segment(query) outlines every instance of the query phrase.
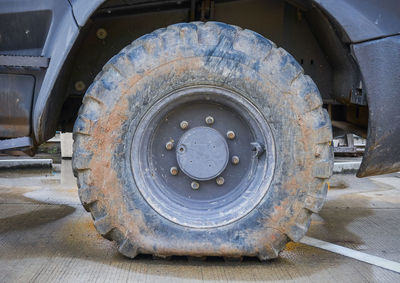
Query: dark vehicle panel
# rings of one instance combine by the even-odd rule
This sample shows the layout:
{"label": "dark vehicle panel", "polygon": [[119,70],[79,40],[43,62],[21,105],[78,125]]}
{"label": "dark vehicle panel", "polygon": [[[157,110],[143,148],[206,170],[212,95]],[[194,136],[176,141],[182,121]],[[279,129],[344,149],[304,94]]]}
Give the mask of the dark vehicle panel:
{"label": "dark vehicle panel", "polygon": [[400,171],[400,66],[400,35],[377,40],[353,45],[352,49],[359,63],[365,85],[369,107],[369,120],[367,146],[360,169],[358,173],[359,177]]}
{"label": "dark vehicle panel", "polygon": [[17,137],[23,135],[28,136],[30,133],[30,123],[29,119],[30,115],[35,81],[34,77],[29,75],[5,74],[0,74],[0,130],[2,137]]}
{"label": "dark vehicle panel", "polygon": [[[23,0],[1,0],[0,5],[0,74],[19,74],[30,75],[35,78],[35,84],[30,91],[34,93],[30,105],[23,110],[28,114],[24,116],[25,126],[19,129],[23,131],[13,131],[12,137],[31,135],[36,145],[51,137],[54,133],[49,133],[45,136],[40,137],[40,121],[44,112],[50,114],[44,122],[48,125],[57,124],[57,119],[64,97],[54,89],[55,80],[61,75],[60,71],[71,48],[78,34],[78,28],[72,14],[72,8],[67,0],[48,1],[44,0],[35,1]],[[55,99],[51,104],[47,104],[50,93],[53,93]],[[5,111],[6,105],[2,104],[0,108],[1,113]],[[4,127],[7,122],[0,121]],[[11,137],[2,134],[1,137]],[[14,88],[14,92],[19,90]],[[55,129],[55,126],[49,128]]]}

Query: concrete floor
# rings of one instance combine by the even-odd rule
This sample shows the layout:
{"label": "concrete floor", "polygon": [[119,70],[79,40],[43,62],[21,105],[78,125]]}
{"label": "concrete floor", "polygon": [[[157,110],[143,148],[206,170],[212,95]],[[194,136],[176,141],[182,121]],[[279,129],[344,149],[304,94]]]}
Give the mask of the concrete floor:
{"label": "concrete floor", "polygon": [[[96,281],[102,282],[111,281],[162,282],[231,281],[236,282],[257,281],[334,282],[400,282],[400,274],[349,258],[301,244],[289,243],[278,259],[267,262],[260,262],[256,259],[246,258],[242,263],[226,263],[220,258],[210,258],[205,261],[193,261],[183,257],[166,260],[155,260],[148,256],[141,256],[133,260],[120,256],[112,243],[104,239],[95,231],[90,215],[84,211],[78,199],[76,183],[70,168],[70,161],[63,161],[60,172],[0,172],[0,282],[57,281],[79,282]],[[358,179],[351,175],[335,175],[332,179],[327,202],[319,215],[314,215],[311,227],[307,235],[319,239],[361,251],[373,255],[400,262],[400,173],[364,179]]]}

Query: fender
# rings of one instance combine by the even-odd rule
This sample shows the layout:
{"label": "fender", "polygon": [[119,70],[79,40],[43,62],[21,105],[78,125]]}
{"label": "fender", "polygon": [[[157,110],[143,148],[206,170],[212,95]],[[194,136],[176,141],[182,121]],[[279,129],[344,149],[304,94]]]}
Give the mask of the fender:
{"label": "fender", "polygon": [[363,177],[400,171],[400,88],[400,58],[399,54],[400,46],[400,6],[398,1],[382,0],[315,0],[315,4],[328,15],[333,25],[338,29],[338,33],[342,42],[350,45],[351,52],[359,67],[363,81],[369,108],[369,113],[367,143],[361,166],[357,174],[358,177]]}
{"label": "fender", "polygon": [[28,7],[32,6],[31,10],[40,9],[48,9],[52,11],[52,21],[51,25],[42,55],[51,58],[39,92],[35,100],[32,115],[33,132],[36,144],[40,144],[53,136],[56,128],[59,111],[62,105],[62,97],[57,92],[55,88],[55,83],[61,76],[63,67],[70,52],[79,34],[79,29],[74,17],[71,6],[68,0],[48,1],[44,0],[38,1],[23,0],[25,5],[18,5],[22,7]]}
{"label": "fender", "polygon": [[400,171],[400,62],[400,58],[399,54],[400,46],[400,35],[352,45],[352,50],[359,64],[365,86],[369,108],[368,136],[366,148],[360,169],[357,174],[358,177],[363,177]]}
{"label": "fender", "polygon": [[339,34],[343,43],[357,43],[385,37],[400,33],[400,20],[399,16],[400,12],[400,6],[397,0],[313,0],[313,4],[320,8],[324,12],[326,13],[336,27],[340,28]]}

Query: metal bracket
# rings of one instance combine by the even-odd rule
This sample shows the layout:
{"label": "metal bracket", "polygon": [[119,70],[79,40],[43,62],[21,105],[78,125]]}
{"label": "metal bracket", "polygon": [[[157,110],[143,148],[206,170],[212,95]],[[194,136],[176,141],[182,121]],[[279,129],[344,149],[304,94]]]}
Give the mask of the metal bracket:
{"label": "metal bracket", "polygon": [[0,140],[0,151],[7,150],[15,149],[22,150],[28,149],[32,147],[33,147],[32,137],[20,137],[19,138],[15,138],[3,140]]}
{"label": "metal bracket", "polygon": [[0,66],[17,67],[22,67],[43,68],[47,68],[49,64],[49,58],[36,56],[37,57],[29,56],[5,55],[0,55]]}

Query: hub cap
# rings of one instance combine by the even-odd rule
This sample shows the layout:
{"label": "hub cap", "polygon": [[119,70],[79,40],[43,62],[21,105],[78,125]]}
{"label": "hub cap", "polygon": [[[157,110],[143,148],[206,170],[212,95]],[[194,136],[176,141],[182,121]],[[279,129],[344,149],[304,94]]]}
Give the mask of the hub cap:
{"label": "hub cap", "polygon": [[197,127],[188,131],[181,137],[177,146],[176,155],[177,161],[181,170],[188,176],[193,179],[203,181],[210,180],[216,177],[223,172],[227,165],[229,157],[229,151],[228,146],[223,136],[216,129],[205,127]]}
{"label": "hub cap", "polygon": [[154,210],[167,219],[180,225],[197,228],[216,227],[229,224],[241,218],[255,208],[267,192],[273,175],[275,160],[275,150],[273,137],[267,122],[255,106],[238,93],[221,88],[205,86],[198,86],[182,89],[170,94],[153,104],[137,124],[132,124],[133,136],[131,150],[131,171],[137,187],[145,200]]}

